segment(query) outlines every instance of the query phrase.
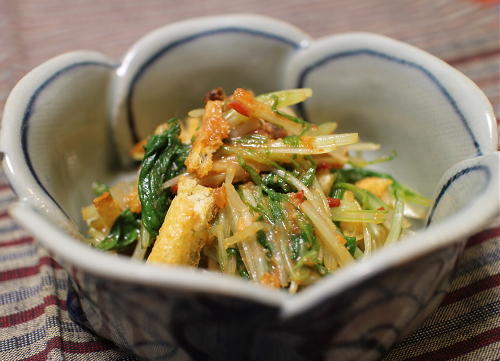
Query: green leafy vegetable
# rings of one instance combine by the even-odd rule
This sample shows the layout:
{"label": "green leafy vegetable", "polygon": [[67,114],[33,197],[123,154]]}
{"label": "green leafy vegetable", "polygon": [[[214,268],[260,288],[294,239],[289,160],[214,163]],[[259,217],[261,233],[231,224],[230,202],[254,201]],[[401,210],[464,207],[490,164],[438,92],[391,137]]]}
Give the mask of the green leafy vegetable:
{"label": "green leafy vegetable", "polygon": [[282,178],[275,174],[271,173],[269,173],[262,178],[262,182],[266,187],[267,190],[275,190],[276,192],[283,193],[287,193],[294,192],[296,191],[295,187],[294,187],[290,185]]}
{"label": "green leafy vegetable", "polygon": [[[244,161],[242,157],[238,157],[238,162],[241,167],[250,175],[250,177],[255,184],[261,187],[264,192],[270,196],[271,192],[276,200],[279,196],[276,194],[283,193],[287,193],[295,191],[295,187],[291,186],[280,177],[274,174],[270,173],[266,175],[261,178],[260,174],[251,166]],[[285,199],[286,196],[282,194],[281,200]]]}
{"label": "green leafy vegetable", "polygon": [[322,276],[324,276],[328,274],[329,272],[327,268],[325,267],[323,263],[316,263],[315,266],[316,271]]}
{"label": "green leafy vegetable", "polygon": [[354,183],[364,178],[369,177],[376,177],[390,179],[393,181],[392,187],[394,191],[398,189],[402,192],[402,195],[407,202],[411,202],[425,206],[429,206],[431,202],[429,199],[423,196],[406,186],[397,181],[395,178],[388,174],[366,169],[354,168],[356,169],[341,169],[336,171],[337,178],[341,176],[342,182]]}
{"label": "green leafy vegetable", "polygon": [[287,136],[283,138],[282,139],[283,143],[291,146],[295,146],[296,147],[300,145],[300,137],[296,135],[291,135],[293,136]]}
{"label": "green leafy vegetable", "polygon": [[184,171],[184,161],[186,160],[190,147],[181,143],[178,137],[180,133],[180,126],[179,121],[175,118],[171,118],[168,122],[169,128],[160,134],[150,137],[145,147],[145,153],[140,170],[138,190],[142,208],[142,221],[144,226],[153,238],[157,235],[171,201],[172,195],[168,189],[163,189],[162,185],[166,181],[180,174]]}
{"label": "green leafy vegetable", "polygon": [[316,173],[316,168],[314,167],[312,167],[306,170],[306,171],[299,179],[302,183],[308,187],[310,187],[312,184],[314,180]]}
{"label": "green leafy vegetable", "polygon": [[301,231],[299,235],[294,235],[290,238],[292,242],[291,243],[292,259],[298,261],[295,266],[295,270],[306,265],[312,265],[320,275],[326,275],[328,271],[322,262],[318,259],[320,244],[314,233],[314,229],[311,223],[307,221],[305,215],[298,211],[297,215],[299,227]]}
{"label": "green leafy vegetable", "polygon": [[349,179],[345,177],[343,172],[340,171],[342,170],[336,170],[334,171],[335,175],[335,180],[330,192],[330,197],[335,198],[342,199],[345,191],[346,190],[342,188],[337,185],[341,183],[345,183],[349,182]]}
{"label": "green leafy vegetable", "polygon": [[140,215],[132,213],[129,209],[125,209],[115,221],[109,233],[104,240],[97,244],[96,248],[107,251],[112,250],[116,250],[120,251],[137,240],[138,238],[140,225],[139,216]]}
{"label": "green leafy vegetable", "polygon": [[261,178],[259,174],[253,167],[249,165],[239,156],[238,157],[238,162],[241,167],[249,174],[252,180],[255,184],[260,185],[261,183]]}
{"label": "green leafy vegetable", "polygon": [[310,124],[302,119],[291,115],[280,111],[277,108],[279,103],[279,98],[276,96],[272,96],[273,102],[271,108],[272,106],[272,111],[280,116],[292,121],[296,123],[302,124],[303,127],[307,129],[304,130],[308,130],[310,128]]}
{"label": "green leafy vegetable", "polygon": [[314,233],[314,229],[311,223],[307,221],[305,215],[300,212],[298,213],[299,227],[301,231],[301,234],[306,243],[306,246],[311,249],[314,250],[318,251],[320,246],[319,242]]}
{"label": "green leafy vegetable", "polygon": [[275,223],[279,221],[282,222],[285,216],[286,212],[283,207],[283,201],[288,199],[287,195],[281,194],[267,188],[263,188],[268,195],[269,203],[269,208],[272,218]]}
{"label": "green leafy vegetable", "polygon": [[260,200],[255,207],[249,204],[249,206],[263,217],[271,224],[276,224],[279,222],[283,224],[285,223],[283,222],[286,212],[283,207],[283,202],[288,201],[288,195],[286,194],[280,193],[271,188],[267,186],[263,177],[259,182],[254,182],[259,186]]}
{"label": "green leafy vegetable", "polygon": [[239,251],[237,248],[231,247],[225,251],[229,254],[228,255],[236,257],[237,266],[237,270],[241,277],[247,280],[250,280],[250,276],[246,268],[242,259]]}
{"label": "green leafy vegetable", "polygon": [[346,242],[345,246],[348,250],[352,256],[354,256],[356,249],[356,237],[354,237],[344,236],[345,240],[346,238]]}
{"label": "green leafy vegetable", "polygon": [[273,156],[266,151],[258,151],[255,149],[250,149],[242,147],[226,146],[222,146],[221,149],[224,153],[233,154],[241,158],[248,159],[252,160],[258,163],[269,165],[278,169],[285,169],[271,158]]}
{"label": "green leafy vegetable", "polygon": [[268,256],[272,256],[273,252],[270,244],[267,239],[265,232],[263,230],[259,230],[257,233],[256,237],[257,241],[266,251],[266,255]]}

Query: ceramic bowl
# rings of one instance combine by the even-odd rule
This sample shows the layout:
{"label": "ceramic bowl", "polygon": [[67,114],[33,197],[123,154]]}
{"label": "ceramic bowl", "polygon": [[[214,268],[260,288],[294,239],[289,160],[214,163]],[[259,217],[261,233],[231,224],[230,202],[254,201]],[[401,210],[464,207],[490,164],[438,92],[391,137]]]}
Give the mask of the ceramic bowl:
{"label": "ceramic bowl", "polygon": [[[413,330],[439,303],[466,238],[486,224],[498,211],[498,163],[496,123],[488,100],[469,79],[440,60],[412,46],[374,34],[350,33],[314,40],[295,27],[273,19],[248,14],[194,19],[167,26],[144,37],[118,62],[94,52],[79,51],[58,56],[34,69],[19,82],[8,98],[3,117],[1,140],[5,171],[19,199],[10,209],[17,221],[26,227],[68,272],[73,283],[68,305],[73,318],[103,337],[147,360],[371,360],[380,358],[392,345]],[[150,133],[158,123],[198,106],[204,92],[219,85],[230,91],[236,87],[247,87],[258,93],[293,87],[311,87],[315,95],[297,110],[311,122],[338,121],[341,131],[358,131],[364,140],[381,143],[384,154],[396,149],[397,159],[380,167],[434,200],[426,221],[416,235],[385,248],[365,260],[351,264],[294,296],[234,278],[194,269],[155,266],[98,251],[79,241],[85,228],[80,218],[80,207],[91,202],[91,181],[111,182],[129,167],[128,150],[133,143]]]}

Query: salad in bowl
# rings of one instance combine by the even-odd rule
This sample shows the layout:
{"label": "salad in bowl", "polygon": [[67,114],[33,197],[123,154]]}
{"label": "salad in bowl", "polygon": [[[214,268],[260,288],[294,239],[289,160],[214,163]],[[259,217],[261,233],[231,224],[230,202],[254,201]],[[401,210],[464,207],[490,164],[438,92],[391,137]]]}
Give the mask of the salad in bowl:
{"label": "salad in bowl", "polygon": [[139,170],[131,181],[123,181],[111,187],[100,183],[93,183],[97,195],[92,204],[82,209],[82,215],[88,225],[89,243],[102,250],[121,253],[151,263],[200,267],[242,277],[267,286],[288,289],[291,293],[358,259],[368,256],[378,248],[411,234],[410,223],[404,216],[422,220],[431,201],[397,181],[391,175],[370,170],[368,165],[391,160],[393,155],[366,161],[360,157],[361,151],[378,150],[379,144],[360,142],[358,133],[335,133],[336,122],[328,122],[316,125],[297,117],[290,107],[304,101],[313,94],[310,88],[284,90],[255,96],[250,90],[238,88],[228,97],[220,87],[206,93],[204,108],[192,109],[183,121],[172,118],[157,127],[154,134],[137,143],[131,150],[132,157],[140,162]]}

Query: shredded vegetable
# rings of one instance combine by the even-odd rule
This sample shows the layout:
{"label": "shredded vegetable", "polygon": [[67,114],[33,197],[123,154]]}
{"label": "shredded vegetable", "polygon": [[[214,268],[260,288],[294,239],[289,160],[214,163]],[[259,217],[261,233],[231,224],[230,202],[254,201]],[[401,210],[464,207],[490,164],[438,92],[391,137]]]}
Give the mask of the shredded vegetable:
{"label": "shredded vegetable", "polygon": [[205,107],[191,110],[183,122],[173,118],[158,126],[153,135],[134,146],[131,155],[140,162],[137,180],[109,186],[96,182],[91,186],[97,198],[82,210],[82,215],[88,226],[89,243],[102,251],[118,253],[151,263],[196,266],[221,272],[270,287],[287,289],[292,294],[340,268],[369,256],[385,245],[396,242],[410,232],[407,217],[422,219],[431,201],[389,175],[366,168],[377,163],[390,161],[396,156],[395,152],[367,161],[362,153],[380,150],[381,144],[359,141],[359,133],[335,133],[338,123],[331,121],[316,125],[305,121],[296,115],[290,107],[312,97],[312,89],[289,89],[255,96],[251,91],[239,87],[229,97],[218,87],[205,96]]}

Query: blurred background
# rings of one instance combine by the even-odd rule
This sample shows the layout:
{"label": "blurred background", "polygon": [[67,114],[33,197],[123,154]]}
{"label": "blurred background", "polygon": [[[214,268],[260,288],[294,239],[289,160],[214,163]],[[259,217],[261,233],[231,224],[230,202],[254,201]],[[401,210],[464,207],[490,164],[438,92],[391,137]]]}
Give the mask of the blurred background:
{"label": "blurred background", "polygon": [[7,95],[18,79],[33,67],[46,60],[63,52],[79,49],[97,50],[118,60],[137,39],[155,28],[190,17],[234,13],[255,13],[278,18],[295,25],[314,37],[320,37],[339,32],[354,31],[371,31],[398,39],[424,49],[446,61],[466,74],[480,86],[495,106],[498,114],[498,69],[499,43],[498,0],[492,0],[292,0],[280,1],[258,0],[234,0],[230,1],[214,0],[143,0],[139,1],[115,0],[102,1],[98,0],[0,0],[0,111]]}

